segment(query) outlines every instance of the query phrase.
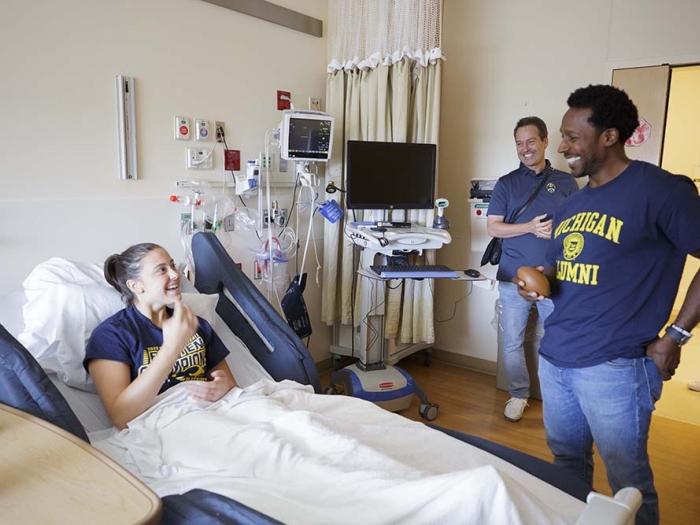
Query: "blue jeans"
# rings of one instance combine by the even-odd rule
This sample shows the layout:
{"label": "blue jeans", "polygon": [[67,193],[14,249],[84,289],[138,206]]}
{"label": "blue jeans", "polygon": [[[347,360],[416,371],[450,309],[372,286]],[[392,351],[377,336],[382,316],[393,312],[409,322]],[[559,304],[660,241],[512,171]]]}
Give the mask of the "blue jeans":
{"label": "blue jeans", "polygon": [[593,485],[593,446],[594,441],[607,470],[609,484],[614,493],[624,487],[631,486],[641,490],[643,502],[636,518],[636,524],[659,524],[658,496],[654,486],[647,450],[647,443],[652,411],[662,391],[662,378],[651,357],[617,358],[602,364],[583,368],[559,368],[540,356],[539,363],[539,375],[543,401],[543,414],[547,443],[554,456],[554,464],[562,467]]}
{"label": "blue jeans", "polygon": [[[502,355],[504,366],[509,382],[509,390],[511,397],[527,399],[530,395],[530,380],[524,352],[523,343],[528,319],[533,303],[519,296],[517,284],[499,281],[499,296],[501,304],[501,326],[503,342]],[[538,310],[539,317],[542,323],[552,313],[554,306],[550,298],[535,303]],[[541,333],[536,336],[541,339]]]}

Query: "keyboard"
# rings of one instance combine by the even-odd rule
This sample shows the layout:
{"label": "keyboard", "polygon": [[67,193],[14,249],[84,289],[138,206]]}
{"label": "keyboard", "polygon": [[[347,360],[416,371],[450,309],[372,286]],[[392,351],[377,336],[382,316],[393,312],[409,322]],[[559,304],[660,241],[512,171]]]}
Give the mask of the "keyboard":
{"label": "keyboard", "polygon": [[377,224],[378,227],[395,228],[409,228],[413,225],[409,222],[386,221],[378,221]]}
{"label": "keyboard", "polygon": [[412,228],[412,223],[408,222],[386,221],[355,221],[350,223],[353,227],[370,227],[393,228]]}
{"label": "keyboard", "polygon": [[460,273],[442,265],[371,265],[369,268],[382,278],[411,278],[415,279],[428,278],[458,278]]}

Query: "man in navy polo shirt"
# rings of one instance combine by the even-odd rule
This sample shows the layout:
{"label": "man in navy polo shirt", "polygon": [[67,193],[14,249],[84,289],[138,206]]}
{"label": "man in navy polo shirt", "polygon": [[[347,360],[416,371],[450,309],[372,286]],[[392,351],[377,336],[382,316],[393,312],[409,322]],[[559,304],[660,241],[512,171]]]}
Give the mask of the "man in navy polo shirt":
{"label": "man in navy polo shirt", "polygon": [[567,101],[569,108],[562,120],[560,153],[566,158],[574,177],[589,176],[588,184],[559,207],[554,216],[554,231],[545,269],[553,290],[554,311],[545,324],[545,333],[540,346],[539,374],[547,442],[554,456],[554,463],[593,483],[593,442],[602,457],[613,492],[631,486],[641,490],[643,503],[636,517],[636,524],[659,524],[659,507],[647,447],[652,410],[661,393],[662,381],[672,377],[680,361],[680,349],[700,319],[700,271],[695,275],[677,318],[666,328],[663,337],[658,335],[669,318],[688,253],[700,259],[700,198],[696,187],[688,177],[671,174],[651,164],[627,158],[624,144],[638,126],[638,110],[623,90],[605,84],[575,90]]}
{"label": "man in navy polo shirt", "polygon": [[[503,338],[502,358],[509,381],[510,400],[506,404],[504,415],[509,421],[520,421],[530,394],[530,380],[524,354],[523,341],[530,310],[532,303],[521,297],[515,284],[511,282],[520,266],[543,266],[552,230],[552,215],[559,204],[579,188],[571,175],[554,169],[544,155],[548,144],[547,126],[540,118],[532,116],[520,119],[515,126],[514,133],[517,154],[521,162],[519,168],[500,178],[496,185],[488,208],[487,231],[490,236],[503,238],[502,254],[497,274],[501,307],[501,327]],[[546,176],[547,181],[530,204],[514,223],[507,223],[528,200]],[[551,300],[537,302],[539,317],[543,322],[552,311],[553,307]]]}

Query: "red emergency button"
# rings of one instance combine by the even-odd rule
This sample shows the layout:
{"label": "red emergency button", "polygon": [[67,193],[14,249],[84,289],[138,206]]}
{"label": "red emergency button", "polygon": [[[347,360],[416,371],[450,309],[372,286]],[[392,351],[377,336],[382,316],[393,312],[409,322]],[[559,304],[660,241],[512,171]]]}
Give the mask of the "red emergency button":
{"label": "red emergency button", "polygon": [[188,135],[189,130],[188,130],[187,126],[184,126],[184,125],[180,127],[180,134],[183,135]]}
{"label": "red emergency button", "polygon": [[482,210],[478,209],[476,211],[476,215],[478,216],[482,215],[483,211],[482,213]]}

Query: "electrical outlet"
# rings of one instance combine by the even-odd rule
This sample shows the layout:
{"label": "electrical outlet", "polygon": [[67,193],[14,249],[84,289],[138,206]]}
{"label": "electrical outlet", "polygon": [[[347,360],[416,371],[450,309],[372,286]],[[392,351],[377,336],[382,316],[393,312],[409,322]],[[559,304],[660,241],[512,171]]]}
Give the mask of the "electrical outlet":
{"label": "electrical outlet", "polygon": [[[287,221],[288,211],[287,209],[283,209],[277,208],[273,216],[273,220],[276,226],[281,226],[285,225]],[[263,228],[267,228],[270,222],[269,217],[269,210],[265,209],[263,212]]]}
{"label": "electrical outlet", "polygon": [[321,104],[322,102],[320,98],[310,97],[309,98],[309,105],[308,109],[314,111],[321,111]]}
{"label": "electrical outlet", "polygon": [[225,135],[225,122],[221,121],[215,121],[215,134],[216,142],[221,143],[225,142],[224,141]]}
{"label": "electrical outlet", "polygon": [[269,153],[266,157],[263,152],[259,152],[259,164],[262,170],[266,170],[273,171],[273,155]]}
{"label": "electrical outlet", "polygon": [[257,260],[253,262],[253,276],[254,280],[258,280],[261,279],[262,275],[262,270]]}
{"label": "electrical outlet", "polygon": [[[291,109],[291,93],[285,91],[277,90],[277,110],[284,110]],[[285,99],[282,98],[284,95]]]}

